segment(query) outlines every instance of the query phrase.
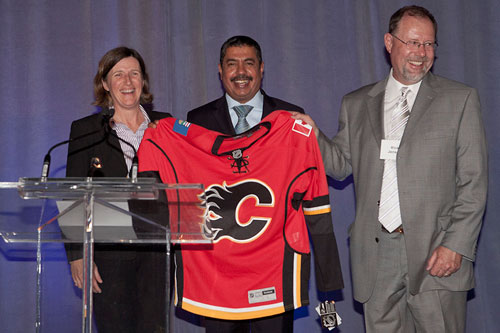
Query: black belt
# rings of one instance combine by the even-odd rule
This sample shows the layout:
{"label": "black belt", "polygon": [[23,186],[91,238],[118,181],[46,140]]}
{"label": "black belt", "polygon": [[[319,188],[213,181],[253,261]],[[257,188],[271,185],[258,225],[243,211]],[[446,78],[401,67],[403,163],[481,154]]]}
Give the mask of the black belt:
{"label": "black belt", "polygon": [[383,231],[385,231],[387,233],[397,233],[404,234],[404,230],[402,225],[400,226],[391,232],[390,232],[383,226],[381,226]]}

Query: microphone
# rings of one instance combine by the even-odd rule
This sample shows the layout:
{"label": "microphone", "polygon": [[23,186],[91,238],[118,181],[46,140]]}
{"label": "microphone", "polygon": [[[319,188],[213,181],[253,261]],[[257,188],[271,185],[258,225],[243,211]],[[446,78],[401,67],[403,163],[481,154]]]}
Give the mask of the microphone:
{"label": "microphone", "polygon": [[50,148],[44,158],[43,167],[42,165],[41,181],[46,183],[49,172],[51,159],[50,153],[53,151],[52,150],[61,145],[66,144],[72,141],[72,139],[69,139],[56,144]]}
{"label": "microphone", "polygon": [[109,130],[111,126],[110,125],[110,121],[111,121],[113,116],[114,116],[115,111],[114,108],[110,108],[106,107],[107,108],[103,108],[102,113],[101,112],[103,118],[102,120],[105,127]]}
{"label": "microphone", "polygon": [[102,112],[104,126],[106,130],[106,134],[113,136],[133,149],[134,155],[132,159],[132,164],[131,169],[129,175],[133,183],[137,182],[138,166],[138,162],[137,151],[133,145],[127,141],[121,138],[115,133],[110,129],[112,129],[111,122],[113,121],[113,117],[115,112],[114,108],[104,108]]}
{"label": "microphone", "polygon": [[103,177],[102,167],[103,167],[101,162],[99,158],[97,157],[92,157],[90,163],[90,168],[88,172],[88,177]]}
{"label": "microphone", "polygon": [[116,138],[120,141],[124,143],[133,149],[134,155],[132,159],[132,163],[131,168],[129,173],[129,177],[131,178],[132,183],[133,183],[137,182],[138,166],[138,162],[137,151],[133,145],[127,141],[119,137],[118,135],[111,131],[110,130],[107,134],[112,136]]}
{"label": "microphone", "polygon": [[[121,138],[115,133],[111,129],[111,124],[113,115],[114,117],[115,110],[112,108],[103,108],[101,114],[102,112],[102,124],[107,135],[111,135],[127,145],[133,149],[134,155],[132,161],[132,166],[129,175],[133,183],[137,182],[138,166],[138,162],[137,151],[133,145],[125,140]],[[46,182],[49,174],[51,159],[51,153],[55,148],[68,143],[79,140],[90,135],[100,132],[103,129],[101,128],[94,131],[89,132],[79,136],[65,140],[54,145],[50,148],[44,158],[41,175],[41,181]],[[98,164],[101,165],[101,167],[96,167],[94,163],[91,160],[91,166],[94,165],[94,169],[99,169],[103,167],[100,163],[100,160]],[[103,173],[100,169],[98,173]]]}
{"label": "microphone", "polygon": [[[44,158],[41,175],[41,181],[46,182],[49,174],[51,159],[51,153],[55,148],[60,146],[80,139],[96,133],[102,130],[100,129],[72,138],[65,140],[54,145],[50,148]],[[109,120],[113,117],[114,113],[114,109],[104,108],[102,111],[103,115],[103,119],[104,125],[109,127]]]}

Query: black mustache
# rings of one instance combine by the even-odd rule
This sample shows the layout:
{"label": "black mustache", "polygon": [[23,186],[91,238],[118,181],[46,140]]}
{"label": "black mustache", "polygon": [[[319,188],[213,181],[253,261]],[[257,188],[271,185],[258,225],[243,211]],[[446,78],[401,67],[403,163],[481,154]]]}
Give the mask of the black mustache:
{"label": "black mustache", "polygon": [[252,81],[253,79],[253,77],[245,75],[239,75],[234,77],[229,81],[233,82],[237,80],[247,80]]}

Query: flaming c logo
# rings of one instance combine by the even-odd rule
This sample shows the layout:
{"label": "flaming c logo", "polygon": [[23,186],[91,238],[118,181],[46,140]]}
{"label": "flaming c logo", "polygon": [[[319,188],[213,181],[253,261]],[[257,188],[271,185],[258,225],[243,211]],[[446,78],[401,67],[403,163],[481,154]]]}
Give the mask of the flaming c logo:
{"label": "flaming c logo", "polygon": [[271,221],[270,213],[265,209],[274,207],[275,201],[273,192],[269,186],[259,180],[253,179],[249,179],[228,186],[224,181],[222,185],[216,184],[209,186],[201,197],[202,201],[206,204],[205,217],[208,222],[211,226],[212,232],[208,230],[204,230],[205,236],[211,238],[216,242],[222,239],[228,239],[234,242],[241,243],[253,241],[261,235],[266,229]]}

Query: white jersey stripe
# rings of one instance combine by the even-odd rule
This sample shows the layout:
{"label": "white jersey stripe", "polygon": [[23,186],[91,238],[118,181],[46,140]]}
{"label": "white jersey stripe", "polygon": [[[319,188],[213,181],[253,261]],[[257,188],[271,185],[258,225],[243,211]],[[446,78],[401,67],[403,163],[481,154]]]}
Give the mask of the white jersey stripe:
{"label": "white jersey stripe", "polygon": [[283,302],[272,304],[260,306],[241,308],[233,308],[223,307],[205,304],[183,297],[183,302],[202,308],[219,311],[222,311],[230,313],[243,313],[247,312],[265,310],[283,307]]}

